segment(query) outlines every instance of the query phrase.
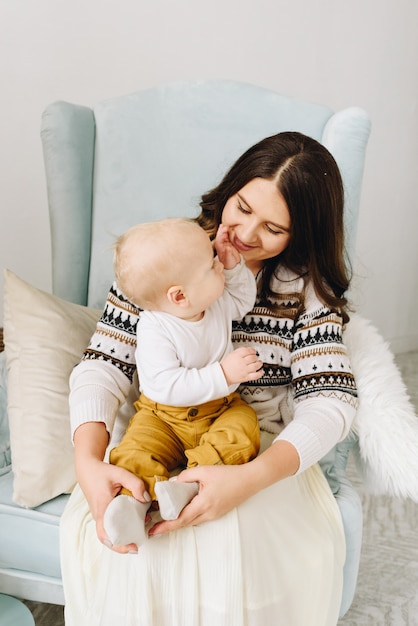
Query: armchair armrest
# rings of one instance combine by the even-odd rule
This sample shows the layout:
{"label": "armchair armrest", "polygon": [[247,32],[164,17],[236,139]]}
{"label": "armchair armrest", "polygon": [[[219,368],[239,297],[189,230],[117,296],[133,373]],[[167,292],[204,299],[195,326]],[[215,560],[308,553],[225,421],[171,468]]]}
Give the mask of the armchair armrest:
{"label": "armchair armrest", "polygon": [[3,330],[1,327],[0,332],[0,475],[5,471],[10,469],[11,460],[9,428],[7,410],[7,376],[6,361],[4,349],[3,334]]}
{"label": "armchair armrest", "polygon": [[340,611],[340,618],[344,616],[351,605],[354,597],[359,569],[362,540],[362,532],[363,522],[362,505],[360,497],[348,478],[346,472],[349,452],[358,445],[358,436],[351,431],[346,439],[335,446],[320,462],[321,468],[333,492],[340,510],[346,541],[346,559],[344,567],[344,583],[343,594]]}

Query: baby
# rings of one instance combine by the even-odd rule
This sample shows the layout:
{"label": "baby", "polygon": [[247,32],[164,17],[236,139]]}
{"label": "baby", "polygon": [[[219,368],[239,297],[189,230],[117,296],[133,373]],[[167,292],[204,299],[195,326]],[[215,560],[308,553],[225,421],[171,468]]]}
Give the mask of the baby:
{"label": "baby", "polygon": [[117,284],[126,297],[142,309],[138,325],[136,358],[141,396],[135,404],[136,411],[120,444],[110,452],[110,462],[128,469],[143,480],[148,490],[146,504],[136,500],[126,488],[110,503],[105,513],[104,526],[113,545],[141,544],[146,540],[145,519],[151,500],[158,500],[161,518],[175,519],[183,508],[198,493],[199,483],[184,483],[168,480],[171,470],[186,466],[245,463],[257,455],[260,441],[258,419],[254,411],[241,398],[236,390],[239,383],[257,379],[263,375],[262,364],[253,348],[243,347],[233,350],[231,339],[232,320],[240,320],[254,305],[256,294],[255,278],[229,240],[228,230],[221,224],[215,240],[216,256],[207,233],[191,219],[169,219],[135,226],[119,238],[115,247],[114,265]]}

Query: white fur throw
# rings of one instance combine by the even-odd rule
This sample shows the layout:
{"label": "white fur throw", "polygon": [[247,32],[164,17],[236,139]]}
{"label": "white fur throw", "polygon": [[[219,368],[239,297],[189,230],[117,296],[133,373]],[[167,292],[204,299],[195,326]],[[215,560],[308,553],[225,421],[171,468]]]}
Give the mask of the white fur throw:
{"label": "white fur throw", "polygon": [[351,430],[358,436],[359,446],[355,452],[356,463],[366,487],[371,493],[392,495],[411,499],[418,502],[418,419],[397,366],[388,345],[369,321],[354,313],[344,332],[344,339],[349,351],[353,371],[356,378],[359,396],[359,408]]}

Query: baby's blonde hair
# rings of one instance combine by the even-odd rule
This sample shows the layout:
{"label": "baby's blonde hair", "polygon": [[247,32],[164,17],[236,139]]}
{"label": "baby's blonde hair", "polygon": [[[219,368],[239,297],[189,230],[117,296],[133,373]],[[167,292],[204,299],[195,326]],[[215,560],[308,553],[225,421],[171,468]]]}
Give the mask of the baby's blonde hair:
{"label": "baby's blonde hair", "polygon": [[193,220],[182,218],[170,218],[159,221],[137,224],[129,229],[117,239],[114,248],[114,269],[117,285],[127,298],[142,309],[158,309],[161,298],[165,296],[170,286],[181,283],[193,266],[195,256],[202,244],[202,235],[207,236],[204,230]]}

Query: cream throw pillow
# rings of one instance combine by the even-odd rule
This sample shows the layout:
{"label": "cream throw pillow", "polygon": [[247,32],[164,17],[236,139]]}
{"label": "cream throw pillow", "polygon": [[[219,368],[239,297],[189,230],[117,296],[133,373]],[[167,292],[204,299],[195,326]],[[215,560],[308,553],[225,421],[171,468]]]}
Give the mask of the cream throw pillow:
{"label": "cream throw pillow", "polygon": [[78,362],[93,332],[101,311],[70,303],[33,287],[10,271],[4,270],[4,330],[8,375],[8,409],[14,482],[13,499],[17,504],[27,507],[35,507],[60,494],[70,492],[76,482],[70,433],[68,401],[69,385],[68,381],[71,370]]}

